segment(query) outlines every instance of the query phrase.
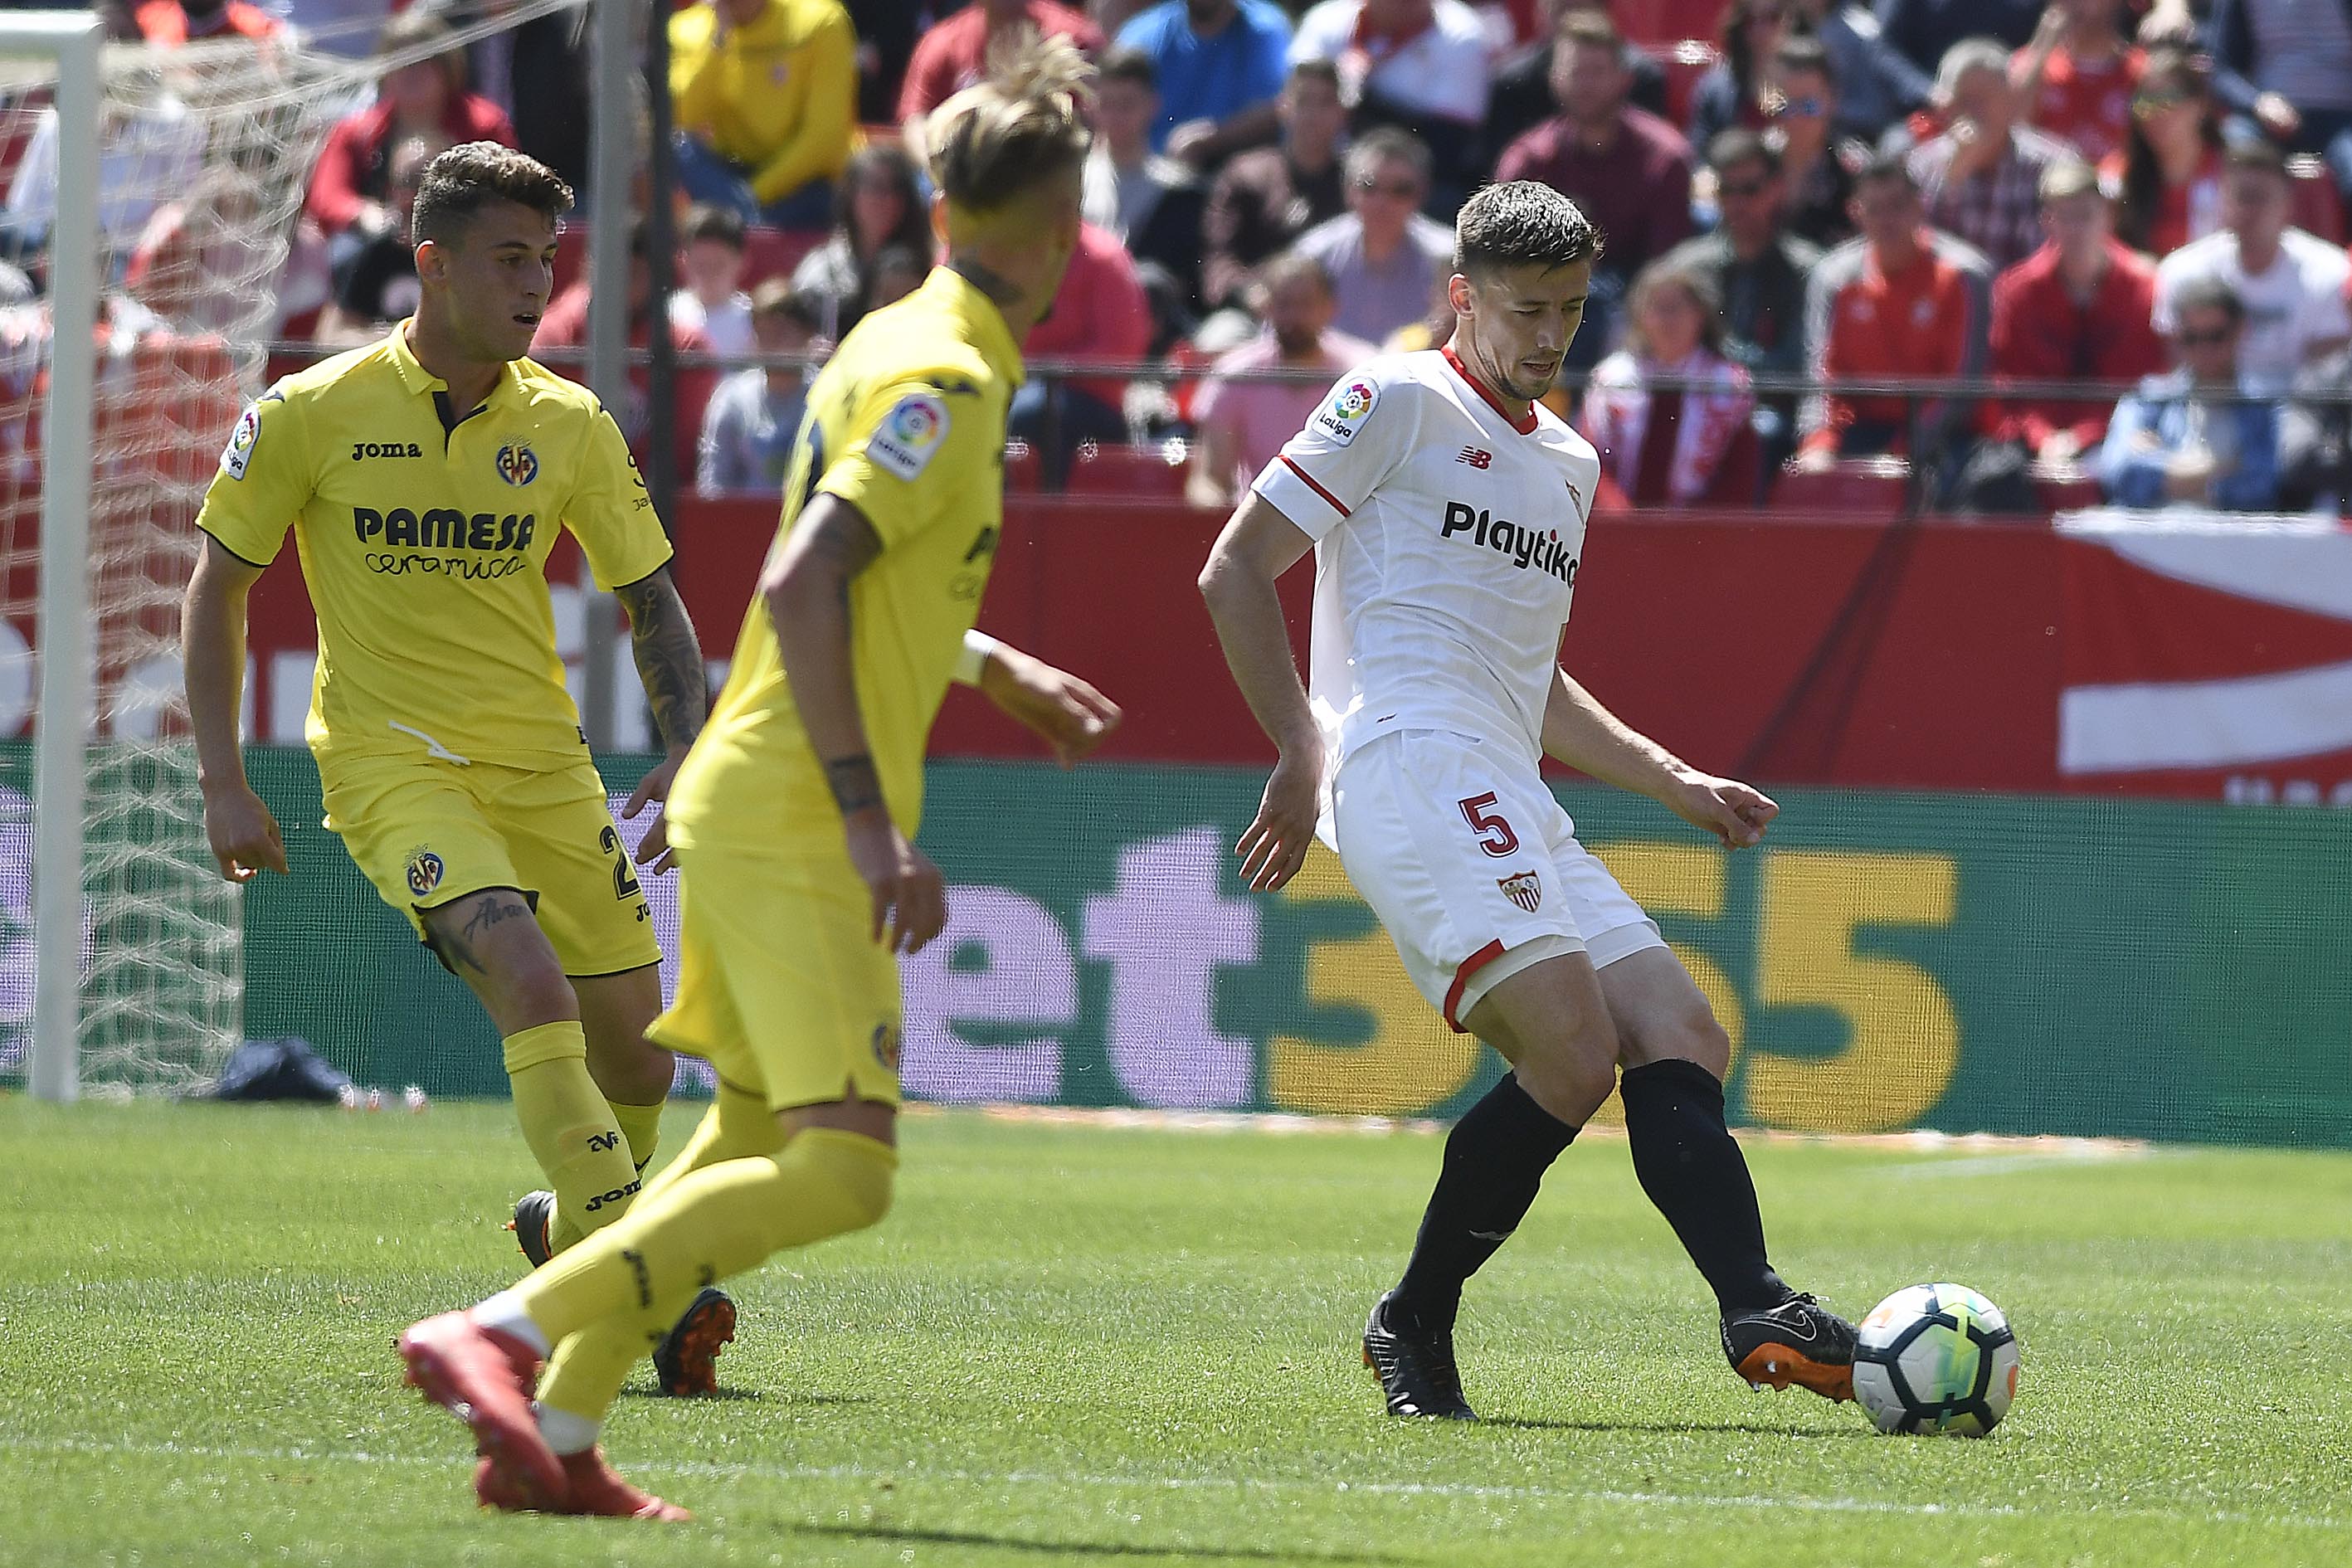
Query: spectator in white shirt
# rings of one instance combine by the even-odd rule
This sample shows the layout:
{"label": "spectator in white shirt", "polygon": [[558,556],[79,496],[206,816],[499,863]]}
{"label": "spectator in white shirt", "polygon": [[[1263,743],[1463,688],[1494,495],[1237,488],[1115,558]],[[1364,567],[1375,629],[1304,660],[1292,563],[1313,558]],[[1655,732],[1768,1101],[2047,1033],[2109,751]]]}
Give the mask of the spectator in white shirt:
{"label": "spectator in white shirt", "polygon": [[[121,98],[110,94],[100,134],[98,160],[100,244],[117,273],[126,263],[157,208],[184,197],[195,185],[205,153],[205,130],[191,110],[167,89],[152,68],[133,71],[121,85]],[[5,249],[13,256],[31,256],[44,249],[56,219],[58,171],[58,123],[54,108],[42,108],[7,195],[5,215]]]}
{"label": "spectator in white shirt", "polygon": [[2222,186],[2222,228],[2166,257],[2158,270],[2153,321],[2158,331],[2169,337],[2178,331],[2177,300],[2182,289],[2196,279],[2226,283],[2242,303],[2245,327],[2237,366],[2250,385],[2284,391],[2303,367],[2352,339],[2352,314],[2347,314],[2346,294],[2352,261],[2342,249],[2288,225],[2290,185],[2282,153],[2266,142],[2235,146],[2226,155]]}
{"label": "spectator in white shirt", "polygon": [[755,351],[751,299],[740,286],[745,268],[746,231],[742,216],[732,208],[698,203],[687,210],[680,229],[684,286],[672,292],[668,307],[672,326],[681,330],[699,329],[709,341],[713,353],[724,358],[741,358]]}
{"label": "spectator in white shirt", "polygon": [[1478,16],[1464,0],[1321,0],[1303,16],[1291,40],[1290,60],[1326,59],[1335,63],[1352,128],[1360,132],[1383,124],[1400,126],[1418,135],[1433,155],[1433,184],[1439,205],[1450,212],[1485,169],[1477,167],[1491,79],[1493,46]]}

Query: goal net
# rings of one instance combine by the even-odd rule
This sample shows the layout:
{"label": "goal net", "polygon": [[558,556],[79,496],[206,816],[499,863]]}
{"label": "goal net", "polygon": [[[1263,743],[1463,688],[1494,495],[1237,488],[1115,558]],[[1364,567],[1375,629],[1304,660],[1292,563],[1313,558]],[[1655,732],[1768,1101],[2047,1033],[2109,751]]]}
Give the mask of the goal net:
{"label": "goal net", "polygon": [[[270,343],[327,300],[325,247],[299,224],[310,170],[334,121],[368,102],[376,76],[406,59],[353,60],[291,37],[104,47],[98,68],[99,131],[95,160],[60,132],[58,60],[39,58],[7,12],[0,15],[0,252],[11,259],[0,270],[0,1082],[33,1078],[36,990],[65,963],[76,971],[73,1017],[75,1074],[85,1092],[171,1091],[211,1078],[243,1033],[237,892],[215,874],[205,839],[178,658],[179,604],[202,539],[193,521],[240,407],[267,385]],[[79,933],[41,943],[35,914],[40,730],[71,725],[82,783]],[[91,411],[87,440],[46,429],[50,391],[82,348],[78,332],[58,330],[60,193],[95,167],[96,329],[88,348]],[[79,713],[42,712],[43,583],[77,567],[87,570],[87,702]],[[44,540],[43,500],[60,465],[76,465],[88,483],[85,541]],[[559,7],[537,3],[459,33],[460,42]],[[51,918],[68,905],[39,900]]]}

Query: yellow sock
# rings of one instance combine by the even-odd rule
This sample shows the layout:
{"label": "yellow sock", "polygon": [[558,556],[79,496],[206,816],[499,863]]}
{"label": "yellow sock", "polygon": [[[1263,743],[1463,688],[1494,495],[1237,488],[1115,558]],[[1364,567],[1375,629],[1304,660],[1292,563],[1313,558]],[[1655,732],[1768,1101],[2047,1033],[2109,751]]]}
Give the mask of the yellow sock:
{"label": "yellow sock", "polygon": [[566,1247],[584,1232],[618,1219],[639,1187],[638,1178],[622,1132],[587,1069],[584,1030],[577,1020],[536,1026],[505,1037],[503,1050],[518,1119],[527,1142],[557,1196],[557,1212],[550,1237]]}
{"label": "yellow sock", "polygon": [[667,1102],[666,1099],[648,1105],[632,1105],[608,1100],[608,1107],[625,1141],[635,1168],[641,1176],[647,1169],[659,1144],[661,1121]]}
{"label": "yellow sock", "polygon": [[539,1270],[515,1289],[520,1305],[552,1341],[607,1320],[649,1314],[706,1285],[756,1267],[773,1252],[870,1226],[887,1210],[897,1161],[895,1151],[875,1139],[839,1130],[814,1127],[800,1132],[773,1155],[726,1160],[682,1176],[624,1217]]}
{"label": "yellow sock", "polygon": [[[692,1291],[658,1302],[648,1311],[606,1320],[562,1340],[537,1391],[540,1404],[593,1425],[601,1423],[637,1362],[650,1351],[693,1300]],[[782,1147],[785,1139],[763,1099],[721,1085],[716,1100],[680,1154],[643,1189],[635,1202],[642,1206],[658,1203],[661,1194],[690,1173],[732,1160],[769,1156]]]}

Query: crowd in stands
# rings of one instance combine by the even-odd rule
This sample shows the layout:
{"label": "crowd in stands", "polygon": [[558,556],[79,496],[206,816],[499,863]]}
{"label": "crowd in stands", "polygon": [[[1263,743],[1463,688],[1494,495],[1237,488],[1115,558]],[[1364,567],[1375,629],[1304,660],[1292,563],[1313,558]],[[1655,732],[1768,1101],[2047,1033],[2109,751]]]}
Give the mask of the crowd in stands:
{"label": "crowd in stands", "polygon": [[[1080,368],[1030,378],[1011,417],[1053,485],[1090,448],[1186,441],[1182,494],[1225,506],[1339,374],[1377,351],[1444,342],[1454,208],[1487,180],[1540,180],[1575,197],[1606,235],[1581,334],[1549,403],[1595,440],[1613,487],[1639,506],[1748,505],[1814,474],[1903,472],[1931,506],[2027,512],[2093,485],[2121,504],[2262,510],[2346,505],[2352,174],[2352,0],[695,0],[668,20],[677,292],[657,301],[641,226],[631,267],[631,342],[659,323],[684,361],[675,393],[680,468],[709,493],[778,490],[804,388],[802,368],[743,361],[822,354],[867,313],[914,289],[936,259],[921,144],[925,115],[981,72],[994,43],[1029,28],[1072,37],[1099,67],[1081,241],[1060,295],[1024,352]],[[513,0],[417,0],[381,20],[380,51],[398,63],[330,137],[313,174],[278,322],[328,345],[363,340],[414,305],[404,226],[418,172],[444,146],[481,137],[524,146],[584,184],[589,97],[578,13],[460,40]],[[116,110],[101,156],[111,189],[187,194],[103,205],[132,296],[163,320],[204,327],[203,247],[230,243],[256,194],[205,166],[183,110],[162,87]],[[387,0],[110,0],[110,25],[159,45],[362,25]],[[35,129],[0,205],[0,250],[37,279],[58,167],[53,123]],[[576,280],[549,308],[536,346],[557,358],[585,340],[586,285]],[[639,444],[654,438],[641,374],[622,425]]]}

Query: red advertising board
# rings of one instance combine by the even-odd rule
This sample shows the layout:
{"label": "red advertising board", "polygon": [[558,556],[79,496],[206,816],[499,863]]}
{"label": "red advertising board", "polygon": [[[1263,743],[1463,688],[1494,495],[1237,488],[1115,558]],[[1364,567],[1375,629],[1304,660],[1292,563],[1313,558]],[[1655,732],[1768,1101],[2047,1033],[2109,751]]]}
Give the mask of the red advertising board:
{"label": "red advertising board", "polygon": [[[2352,735],[2330,736],[2326,684],[2352,664],[2352,532],[2328,522],[2271,525],[2073,517],[2059,521],[1982,522],[1780,512],[1603,513],[1591,531],[1563,661],[1627,720],[1699,764],[1770,783],[2017,792],[2079,791],[2211,798],[2352,798]],[[1222,519],[1164,500],[1013,497],[982,621],[990,630],[1094,679],[1129,714],[1109,754],[1129,761],[1258,763],[1269,752],[1225,673],[1193,580]],[[774,523],[769,502],[691,500],[678,509],[677,575],[714,662],[730,652]],[[256,591],[252,621],[256,739],[299,742],[313,634],[291,552]],[[955,692],[939,723],[934,750],[951,756],[1034,755],[1034,747],[971,693]],[[2259,736],[2177,737],[2186,710],[2227,715],[2242,699],[2262,703]],[[1302,645],[1311,572],[1304,563],[1283,585]],[[577,674],[577,594],[561,589],[558,617]],[[637,739],[633,678],[623,664],[621,741]],[[2146,700],[2134,688],[2192,678],[2197,691]],[[578,570],[567,546],[550,563],[560,582]],[[2252,677],[2256,689],[2211,685]]]}

